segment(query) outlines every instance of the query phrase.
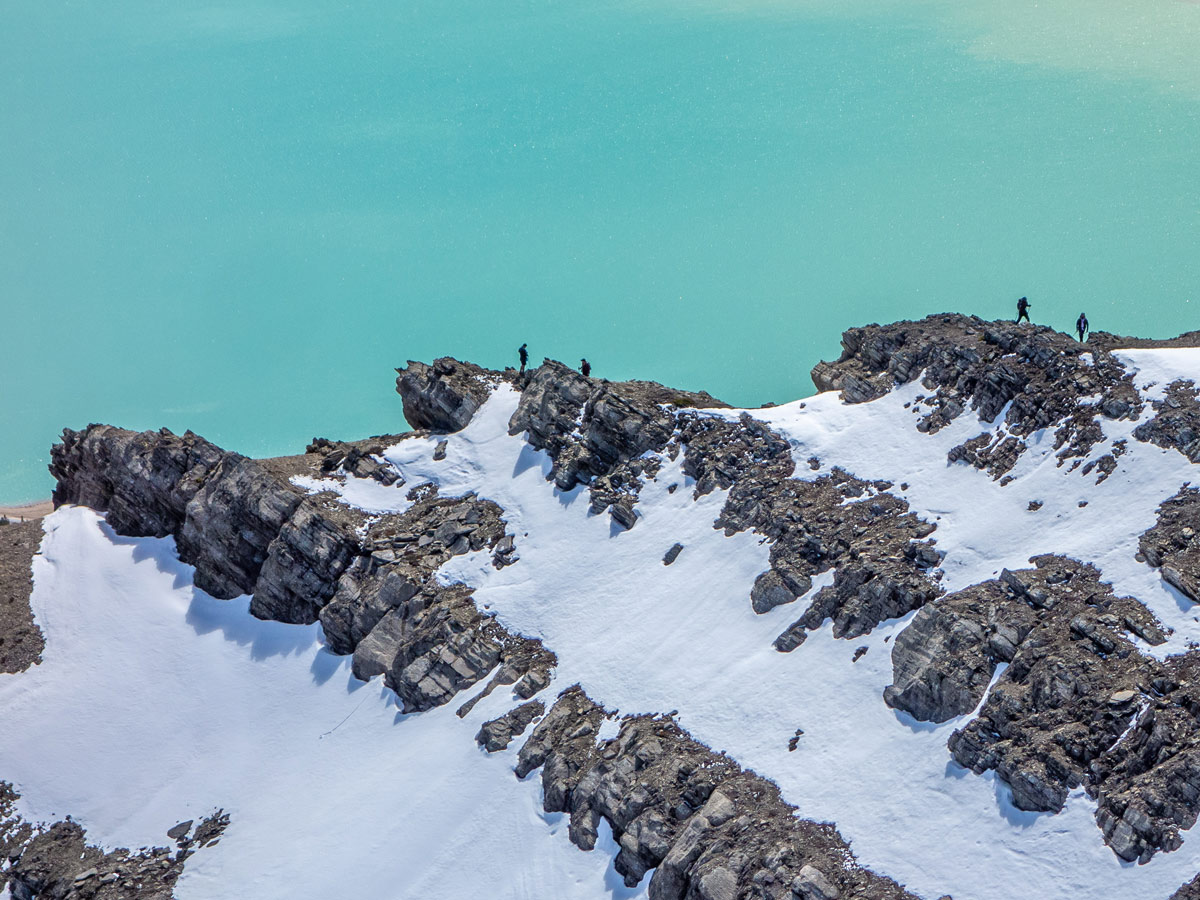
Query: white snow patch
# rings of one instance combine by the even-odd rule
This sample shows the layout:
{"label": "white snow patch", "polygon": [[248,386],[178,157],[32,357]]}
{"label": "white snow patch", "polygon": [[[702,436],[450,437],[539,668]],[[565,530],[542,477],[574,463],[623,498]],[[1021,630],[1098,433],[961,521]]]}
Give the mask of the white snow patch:
{"label": "white snow patch", "polygon": [[[1167,349],[1128,349],[1115,351],[1113,355],[1128,369],[1134,370],[1134,383],[1147,401],[1162,399],[1169,384],[1179,380],[1200,382],[1200,348],[1171,348]],[[1147,414],[1152,414],[1152,410],[1147,410]]]}
{"label": "white snow patch", "polygon": [[[397,718],[388,692],[352,681],[346,663],[321,651],[316,631],[249,619],[244,600],[224,604],[194,590],[169,541],[113,539],[86,512],[66,509],[50,520],[45,555],[36,565],[35,611],[49,639],[45,663],[19,678],[0,679],[0,700],[25,743],[0,747],[0,771],[17,778],[27,813],[41,819],[71,812],[107,843],[160,843],[173,822],[225,806],[234,820],[222,844],[191,861],[179,892],[183,898],[228,896],[232,885],[258,896],[336,893],[350,871],[363,896],[460,896],[599,896],[615,847],[584,855],[566,844],[563,818],[542,815],[536,784],[510,778],[515,748],[488,758],[470,740],[479,723],[512,702],[488,697],[462,722],[448,709]],[[1048,900],[1086,896],[1166,897],[1200,868],[1200,842],[1188,832],[1182,849],[1141,866],[1122,864],[1103,843],[1089,798],[1076,790],[1059,815],[1020,812],[994,773],[979,778],[951,763],[945,740],[970,717],[934,726],[886,708],[880,694],[891,679],[890,644],[911,618],[886,622],[865,638],[836,641],[827,623],[791,654],[776,653],[770,643],[803,610],[808,598],[756,617],[747,600],[754,578],[768,567],[768,547],[754,534],[725,535],[711,526],[725,499],[720,491],[695,500],[677,459],[642,489],[637,527],[626,533],[606,515],[590,516],[585,487],[562,493],[545,481],[551,461],[506,429],[518,394],[501,384],[466,429],[449,440],[445,461],[431,460],[439,437],[407,439],[384,453],[411,484],[434,481],[445,496],[473,492],[502,506],[521,561],[498,571],[483,552],[456,557],[439,574],[477,587],[476,600],[512,630],[542,638],[559,657],[558,684],[580,683],[595,699],[626,714],[672,710],[693,735],[775,781],[803,816],[835,822],[862,862],[929,898],[949,893],[959,900],[1009,900],[1014,890]],[[788,436],[798,461],[813,456],[868,480],[892,480],[919,515],[935,523],[949,591],[985,580],[1040,553],[1062,553],[1095,563],[1118,592],[1139,597],[1175,632],[1162,655],[1200,637],[1193,608],[1133,555],[1159,504],[1195,475],[1183,456],[1132,440],[1133,423],[1102,421],[1107,443],[1127,439],[1129,448],[1104,484],[1057,465],[1051,431],[1036,434],[1006,488],[969,466],[945,463],[949,448],[996,426],[967,413],[933,436],[916,432],[915,383],[868,404],[845,405],[830,393],[755,414]],[[1144,379],[1162,385],[1200,370],[1200,352],[1124,351]],[[396,491],[363,499],[372,513],[406,508]],[[662,555],[676,541],[685,548],[672,566],[662,566]],[[799,726],[805,733],[794,753],[786,745]],[[539,866],[523,887],[513,880]]]}
{"label": "white snow patch", "polygon": [[[501,388],[460,436],[451,466],[431,463],[416,439],[385,452],[407,477],[440,481],[443,494],[472,490],[502,505],[515,535],[521,563],[496,572],[483,555],[460,556],[443,568],[443,577],[464,580],[507,627],[542,639],[558,654],[560,683],[579,681],[596,700],[630,713],[679,709],[678,719],[696,737],[776,781],[802,816],[835,822],[862,862],[929,898],[949,893],[961,900],[1010,900],[1013,884],[1042,899],[1094,896],[1166,897],[1196,872],[1200,850],[1194,839],[1142,867],[1123,864],[1104,844],[1094,821],[1095,804],[1081,791],[1073,792],[1060,815],[1021,812],[994,773],[977,777],[951,762],[945,741],[969,716],[939,725],[920,723],[883,705],[880,693],[891,680],[890,643],[910,619],[886,622],[864,639],[835,640],[827,623],[791,655],[774,652],[770,641],[802,611],[806,600],[755,616],[747,601],[754,578],[767,567],[767,549],[754,534],[726,537],[711,526],[725,498],[718,492],[693,502],[689,490],[668,494],[665,487],[681,478],[677,463],[667,466],[642,491],[638,526],[625,533],[603,516],[589,516],[582,487],[563,494],[544,481],[551,461],[505,430],[517,396]],[[1137,535],[1154,522],[1156,506],[1192,474],[1186,459],[1131,440],[1116,472],[1101,485],[1055,465],[1050,432],[1034,435],[1028,464],[1006,488],[971,467],[945,463],[949,448],[993,426],[968,413],[934,436],[920,434],[905,404],[921,391],[913,384],[870,404],[844,405],[832,393],[756,413],[791,438],[795,458],[840,465],[859,477],[909,483],[904,494],[918,513],[939,525],[937,537],[951,591],[995,576],[1002,567],[1023,567],[1037,553],[1062,552],[1097,563],[1120,591],[1143,598],[1176,632],[1173,647],[1200,633],[1155,572],[1133,560]],[[686,548],[673,566],[661,566],[662,552],[677,540]],[[1128,436],[1133,424],[1104,422],[1110,440]],[[786,747],[797,726],[806,732],[793,754]],[[1046,504],[1037,514],[1025,509],[1035,497]],[[861,645],[869,650],[856,664],[852,654]]]}
{"label": "white snow patch", "polygon": [[401,483],[389,486],[374,479],[348,475],[343,478],[319,478],[303,475],[297,475],[290,478],[290,482],[312,494],[331,492],[338,495],[339,501],[371,513],[398,513],[404,511],[413,504],[406,496],[412,486]]}
{"label": "white snow patch", "polygon": [[565,817],[542,813],[539,777],[518,781],[511,772],[520,743],[488,756],[472,740],[481,723],[503,712],[512,701],[496,692],[460,721],[453,705],[418,715],[399,715],[390,690],[352,678],[348,661],[321,648],[318,629],[259,621],[248,614],[247,598],[221,602],[192,587],[190,568],[177,561],[172,540],[118,538],[89,510],[65,507],[47,519],[42,555],[35,558],[33,608],[47,641],[43,663],[18,676],[0,676],[0,702],[9,739],[0,743],[0,771],[22,794],[17,808],[28,821],[51,821],[70,814],[105,846],[167,845],[166,830],[182,819],[201,817],[220,807],[232,815],[224,839],[190,859],[175,894],[182,900],[217,900],[237,896],[262,899],[343,896],[351,883],[356,896],[376,898],[465,897],[560,897],[600,900],[644,895],[624,888],[612,868],[613,845],[584,854],[568,842]]}
{"label": "white snow patch", "polygon": [[621,718],[617,716],[612,716],[605,719],[598,730],[597,735],[597,742],[601,742],[613,739],[618,736],[620,730]]}

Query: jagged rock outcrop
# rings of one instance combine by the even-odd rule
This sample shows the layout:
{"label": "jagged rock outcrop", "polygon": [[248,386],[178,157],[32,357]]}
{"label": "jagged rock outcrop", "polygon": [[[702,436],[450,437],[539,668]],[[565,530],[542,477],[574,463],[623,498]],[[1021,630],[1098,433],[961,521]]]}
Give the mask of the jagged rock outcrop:
{"label": "jagged rock outcrop", "polygon": [[834,568],[834,583],[819,590],[802,616],[779,637],[776,647],[791,651],[803,641],[808,631],[833,618],[836,637],[856,637],[868,632],[885,619],[900,616],[929,602],[941,593],[930,571],[941,559],[929,538],[935,527],[912,514],[904,500],[888,492],[889,482],[869,483],[838,470],[806,480],[791,477],[795,468],[787,441],[744,413],[737,422],[711,416],[685,416],[678,438],[685,448],[684,472],[696,479],[696,496],[721,488],[730,492],[715,525],[730,533],[753,530],[769,539],[771,567],[754,585],[750,602],[761,613],[808,593],[815,575]]}
{"label": "jagged rock outcrop", "polygon": [[[531,446],[546,450],[553,461],[551,476],[559,490],[567,490],[598,477],[606,479],[593,491],[593,510],[599,512],[622,499],[609,493],[636,496],[643,470],[636,465],[618,473],[618,467],[632,463],[645,453],[662,451],[674,433],[677,411],[682,408],[714,408],[726,406],[710,395],[671,389],[650,381],[613,382],[586,377],[561,363],[548,359],[530,374],[519,404],[510,421],[510,434],[526,434]],[[622,514],[632,523],[632,512],[614,513],[620,522]]]}
{"label": "jagged rock outcrop", "polygon": [[0,781],[0,857],[5,863],[0,869],[0,893],[6,887],[14,900],[124,900],[131,897],[148,900],[172,900],[175,884],[182,872],[186,860],[200,848],[216,842],[228,824],[230,817],[219,811],[205,818],[193,832],[191,822],[181,823],[166,836],[177,845],[174,853],[166,847],[142,848],[135,852],[125,849],[107,851],[87,843],[84,828],[69,819],[46,826],[33,827],[14,812],[17,795],[9,784]]}
{"label": "jagged rock outcrop", "polygon": [[30,606],[32,589],[31,564],[42,539],[42,520],[33,520],[22,523],[11,522],[0,526],[0,673],[18,673],[39,661],[45,644],[43,636],[34,620]]}
{"label": "jagged rock outcrop", "polygon": [[510,424],[510,434],[525,434],[532,445],[546,450],[554,461],[550,476],[563,491],[590,482],[593,513],[609,509],[616,522],[629,529],[636,521],[635,503],[644,481],[658,473],[664,457],[684,453],[684,473],[696,479],[696,497],[720,488],[731,492],[716,526],[731,533],[754,529],[771,541],[771,567],[754,587],[750,603],[760,613],[808,593],[813,575],[835,568],[834,583],[820,591],[801,618],[780,637],[779,649],[794,649],[810,630],[832,617],[839,638],[866,634],[882,620],[909,613],[941,593],[932,574],[941,556],[927,539],[935,527],[910,513],[905,501],[886,491],[891,486],[858,481],[840,470],[808,480],[791,478],[795,468],[787,440],[744,412],[736,421],[690,408],[721,405],[707,394],[683,394],[649,382],[607,382],[586,378],[563,364],[548,360],[530,375]]}
{"label": "jagged rock outcrop", "polygon": [[484,724],[476,736],[476,742],[490,753],[506,749],[514,738],[524,733],[530,724],[545,713],[545,706],[541,701],[531,700],[512,709],[503,715]]}
{"label": "jagged rock outcrop", "polygon": [[977,772],[993,769],[1011,787],[1014,805],[1023,810],[1059,811],[1072,788],[1082,786],[1098,801],[1097,822],[1110,846],[1122,859],[1146,861],[1156,852],[1180,847],[1180,831],[1193,825],[1200,810],[1200,697],[1190,685],[1200,670],[1200,653],[1192,652],[1161,662],[1139,650],[1130,636],[1158,645],[1165,640],[1159,625],[1144,606],[1132,598],[1114,596],[1094,567],[1058,556],[1034,557],[1035,570],[1004,571],[999,578],[952,594],[921,610],[895,643],[892,653],[895,683],[884,692],[886,702],[923,720],[946,721],[977,706],[999,663],[1008,662],[976,717],[952,735],[948,744],[956,761]]}
{"label": "jagged rock outcrop", "polygon": [[[540,642],[511,634],[476,607],[466,586],[439,584],[433,572],[453,554],[491,548],[497,566],[515,563],[518,554],[497,506],[476,497],[442,498],[431,485],[411,489],[412,506],[402,514],[367,517],[348,510],[327,494],[305,495],[286,480],[289,471],[345,472],[348,454],[325,466],[321,461],[342,453],[340,445],[316,446],[295,467],[279,460],[262,464],[225,452],[193,435],[137,434],[96,425],[84,433],[68,433],[54,454],[60,501],[85,502],[112,512],[123,533],[175,535],[181,553],[213,588],[229,593],[252,589],[255,614],[283,621],[321,621],[331,650],[354,654],[354,672],[365,679],[381,673],[407,713],[428,709],[475,689],[460,715],[500,685],[526,702],[482,726],[479,741],[497,752],[541,717],[518,757],[520,775],[542,767],[547,808],[572,812],[571,836],[581,847],[594,847],[600,818],[609,820],[622,847],[617,867],[631,884],[656,868],[650,891],[657,900],[860,896],[890,900],[910,897],[897,884],[858,867],[834,827],[798,819],[771,784],[692,740],[669,718],[626,719],[617,738],[596,744],[604,712],[578,691],[567,691],[549,711],[533,696],[548,686],[556,659]],[[672,402],[658,386],[636,386],[633,401],[602,382],[589,397],[590,437],[580,444],[606,478],[653,446],[664,448],[676,433],[677,411],[655,405]],[[817,488],[838,504],[860,487],[839,473]],[[853,516],[902,518],[867,507]],[[650,446],[638,434],[643,426],[654,432]]]}
{"label": "jagged rock outcrop", "polygon": [[893,900],[912,897],[897,884],[860,867],[833,826],[799,819],[780,798],[776,786],[690,738],[671,718],[659,716],[627,717],[613,739],[599,740],[597,735],[606,713],[575,686],[563,692],[520,750],[515,774],[522,778],[541,767],[545,811],[570,813],[569,838],[584,850],[594,848],[601,819],[609,824],[621,849],[614,864],[629,886],[635,885],[653,868],[648,894],[654,900],[711,900],[860,897]]}
{"label": "jagged rock outcrop", "polygon": [[[1195,824],[1200,807],[1200,686],[1200,653],[1192,651],[1155,666],[1149,692],[1135,700],[1141,705],[1131,728],[1091,765],[1091,776],[1098,789],[1088,791],[1098,798],[1099,806],[1096,817],[1108,843],[1123,859],[1147,862],[1157,849],[1174,850],[1182,846],[1182,832]],[[1112,694],[1109,703],[1132,702]]]}
{"label": "jagged rock outcrop", "polygon": [[[1056,426],[1055,446],[1061,459],[1086,456],[1103,435],[1097,418],[1137,418],[1143,406],[1129,374],[1108,350],[1117,340],[1099,332],[1085,345],[1049,328],[949,314],[916,321],[851,329],[843,335],[843,353],[837,361],[818,363],[811,375],[819,390],[840,390],[846,402],[863,402],[883,396],[895,385],[908,383],[920,376],[932,395],[918,398],[918,430],[936,432],[970,407],[986,422],[993,422],[1007,409],[1003,420],[1009,435],[1021,440],[1040,428]],[[1021,449],[1003,439],[980,461],[998,477],[1008,470]],[[979,465],[980,437],[955,449],[957,457]]]}
{"label": "jagged rock outcrop", "polygon": [[[894,682],[884,699],[919,719],[941,722],[983,708],[949,740],[954,759],[977,772],[997,771],[1021,809],[1058,810],[1071,789],[1083,785],[1096,799],[1104,838],[1124,860],[1175,848],[1200,807],[1200,700],[1191,695],[1192,654],[1161,663],[1140,651],[1131,636],[1161,643],[1160,626],[1139,602],[1114,595],[1092,567],[1056,556],[1036,557],[1035,565],[942,598],[933,531],[885,481],[869,482],[816,461],[798,478],[788,440],[751,416],[699,411],[717,401],[644,382],[609,383],[550,361],[515,382],[523,391],[509,430],[549,453],[556,487],[590,486],[592,508],[631,528],[641,487],[680,455],[698,497],[717,489],[729,492],[715,526],[731,533],[754,530],[770,544],[770,565],[751,590],[751,606],[761,614],[809,594],[817,574],[833,573],[775,645],[791,650],[829,618],[837,637],[857,637],[887,619],[919,611],[893,648]],[[306,495],[280,474],[287,470],[226,453],[194,435],[140,434],[94,425],[55,448],[56,497],[101,508],[120,533],[175,535],[182,557],[197,566],[197,584],[222,597],[251,592],[254,614],[281,621],[322,623],[331,650],[350,655],[359,678],[383,677],[409,713],[468,697],[459,715],[501,685],[526,702],[482,726],[476,740],[498,753],[540,717],[518,756],[518,775],[541,768],[547,810],[571,813],[571,840],[588,849],[607,820],[622,849],[616,866],[632,885],[654,867],[653,898],[901,897],[903,889],[856,866],[834,828],[796,819],[774,786],[689,738],[670,718],[626,718],[616,739],[597,742],[605,712],[578,690],[565,692],[551,708],[532,698],[549,685],[556,657],[538,641],[513,635],[477,608],[467,587],[438,583],[434,571],[455,554],[490,549],[497,568],[520,560],[496,504],[475,497],[441,498],[430,484],[413,487],[407,512],[367,519],[324,495]],[[1054,426],[1060,456],[1103,478],[1114,471],[1123,446],[1082,465],[1104,434],[1097,417],[1137,417],[1141,402],[1126,372],[1100,343],[1085,347],[1047,330],[952,316],[848,333],[842,361],[818,367],[813,380],[862,401],[924,372],[929,395],[917,400],[918,428],[934,432],[970,407],[992,422],[1007,408],[1004,427],[952,449],[951,456],[1005,478],[1024,449],[1023,436]],[[407,416],[415,427],[450,432],[464,427],[502,375],[450,359],[397,371]],[[1145,557],[1194,591],[1190,497],[1185,489],[1142,540]],[[396,486],[400,476],[378,457],[383,446],[313,441],[305,465],[334,477],[368,477]],[[1196,393],[1157,410],[1162,421],[1146,438],[1188,451],[1187,426],[1173,419]],[[669,566],[682,548],[677,543],[662,560]],[[1000,663],[1009,665],[983,699]]]}
{"label": "jagged rock outcrop", "polygon": [[1015,806],[1022,809],[1058,811],[1069,791],[1090,779],[1089,765],[1117,741],[1137,710],[1133,700],[1151,688],[1152,660],[1139,652],[1126,634],[1139,631],[1158,644],[1163,639],[1150,613],[1134,599],[1113,597],[1095,569],[1056,557],[1037,557],[1037,570],[1002,573],[1002,581],[1017,599],[1038,611],[1033,619],[1015,615],[1017,634],[1021,639],[1006,671],[989,693],[979,716],[953,735],[948,743],[957,762],[978,772],[994,768],[1012,788]]}
{"label": "jagged rock outcrop", "polygon": [[1192,380],[1179,380],[1168,385],[1163,399],[1153,402],[1154,416],[1136,428],[1133,435],[1138,439],[1161,447],[1175,449],[1193,463],[1200,463],[1200,402],[1197,398],[1200,393]]}
{"label": "jagged rock outcrop", "polygon": [[1159,569],[1163,579],[1178,590],[1194,603],[1200,603],[1200,489],[1185,486],[1177,494],[1160,505],[1156,524],[1142,535],[1139,541],[1140,554],[1148,564]]}
{"label": "jagged rock outcrop", "polygon": [[[331,651],[354,655],[354,672],[364,679],[382,674],[408,713],[441,705],[500,665],[509,685],[524,677],[545,681],[556,659],[537,642],[515,637],[478,611],[465,588],[436,584],[432,573],[451,556],[491,547],[506,562],[516,556],[498,507],[475,497],[440,498],[434,486],[418,486],[409,492],[413,505],[403,514],[368,518],[325,495],[308,496],[258,462],[222,450],[191,434],[180,438],[165,432],[136,433],[94,425],[84,433],[67,432],[52,452],[61,501],[84,499],[100,510],[119,508],[115,529],[126,534],[175,533],[180,557],[196,567],[195,583],[219,598],[252,593],[251,612],[262,618],[291,623],[322,622]],[[182,480],[191,499],[182,506],[172,498]]]}
{"label": "jagged rock outcrop", "polygon": [[56,507],[65,503],[80,504],[105,513],[108,522],[119,534],[160,537],[178,533],[184,523],[186,507],[228,454],[190,431],[179,437],[166,430],[138,433],[95,423],[82,431],[64,430],[62,443],[51,448],[50,472],[58,481],[52,498]]}
{"label": "jagged rock outcrop", "polygon": [[401,439],[401,435],[388,435],[357,442],[333,441],[323,438],[315,438],[306,449],[306,454],[315,454],[321,456],[320,471],[324,474],[342,472],[361,478],[371,478],[386,486],[402,486],[403,482],[398,471],[392,465],[378,459],[387,447]]}
{"label": "jagged rock outcrop", "polygon": [[492,388],[505,375],[472,364],[446,357],[435,360],[432,365],[410,360],[405,368],[399,368],[396,389],[403,399],[405,418],[414,429],[425,429],[436,432],[457,432],[464,428],[477,410],[489,396]]}
{"label": "jagged rock outcrop", "polygon": [[1026,448],[1023,442],[1011,435],[994,435],[990,433],[984,433],[951,449],[946,457],[949,463],[963,462],[985,471],[995,479],[999,479],[1010,471]]}

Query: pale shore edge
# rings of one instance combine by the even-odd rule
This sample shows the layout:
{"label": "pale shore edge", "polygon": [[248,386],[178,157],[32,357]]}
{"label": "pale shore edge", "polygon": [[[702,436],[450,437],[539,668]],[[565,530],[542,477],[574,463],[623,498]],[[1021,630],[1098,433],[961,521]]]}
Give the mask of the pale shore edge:
{"label": "pale shore edge", "polygon": [[19,505],[5,506],[0,505],[0,517],[5,517],[12,521],[22,522],[42,518],[52,512],[54,508],[51,500],[47,499]]}

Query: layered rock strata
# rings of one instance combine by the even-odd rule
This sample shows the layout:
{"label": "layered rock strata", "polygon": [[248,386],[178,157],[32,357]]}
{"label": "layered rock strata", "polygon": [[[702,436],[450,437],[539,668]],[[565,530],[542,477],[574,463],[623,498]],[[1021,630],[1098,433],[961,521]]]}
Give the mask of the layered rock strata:
{"label": "layered rock strata", "polygon": [[753,529],[771,543],[771,567],[756,583],[749,601],[758,613],[795,600],[810,591],[813,576],[834,569],[834,583],[818,593],[800,618],[780,636],[777,647],[786,651],[799,646],[808,632],[832,617],[839,638],[864,635],[884,619],[904,615],[940,594],[933,572],[941,556],[927,539],[935,528],[909,512],[906,501],[888,492],[890,484],[864,482],[839,470],[811,479],[795,479],[789,443],[767,425],[744,413],[736,420],[693,409],[722,406],[709,395],[680,393],[649,382],[597,382],[551,360],[531,373],[510,424],[510,434],[524,434],[533,446],[546,450],[554,461],[550,476],[560,491],[588,483],[594,514],[607,509],[624,528],[635,524],[637,498],[646,479],[656,476],[664,460],[684,454],[683,472],[696,480],[695,497],[720,489],[731,492],[715,525],[730,534]]}
{"label": "layered rock strata", "polygon": [[451,556],[485,548],[496,550],[498,562],[514,554],[511,536],[506,539],[498,507],[475,497],[439,498],[433,485],[416,486],[409,494],[415,503],[403,514],[369,517],[338,502],[332,494],[308,495],[259,462],[222,450],[194,434],[136,433],[105,426],[91,426],[83,432],[67,431],[52,451],[52,471],[59,481],[54,500],[84,504],[108,514],[108,522],[120,535],[175,537],[180,558],[195,567],[195,585],[222,599],[252,593],[250,612],[261,618],[299,624],[322,621],[331,650],[354,655],[354,670],[364,678],[382,674],[408,712],[438,706],[497,667],[510,684],[531,673],[548,671],[555,659],[538,644],[510,635],[480,613],[462,589],[437,585],[432,573]]}
{"label": "layered rock strata", "polygon": [[614,867],[632,887],[653,869],[648,892],[652,900],[732,900],[743,898],[779,900],[855,897],[897,900],[913,896],[894,882],[860,867],[834,827],[801,819],[780,799],[778,787],[692,739],[668,716],[626,717],[615,738],[598,739],[598,733],[607,713],[577,686],[564,690],[520,750],[515,775],[525,777],[540,767],[545,811],[570,814],[570,840],[587,851],[595,847],[601,821],[608,823],[620,848]]}
{"label": "layered rock strata", "polygon": [[[512,634],[477,609],[467,587],[439,584],[432,574],[453,554],[490,549],[498,566],[515,562],[517,548],[497,506],[474,496],[441,498],[432,484],[411,489],[412,506],[402,514],[366,517],[323,495],[306,495],[280,474],[321,464],[318,459],[343,447],[315,442],[303,461],[261,463],[223,451],[193,434],[136,433],[95,425],[82,432],[68,432],[53,452],[57,502],[83,503],[106,513],[120,534],[174,536],[182,559],[196,566],[196,582],[226,596],[252,592],[251,609],[257,616],[288,622],[321,621],[331,650],[354,655],[354,672],[365,679],[382,673],[407,712],[446,704],[491,677],[459,711],[502,685],[526,702],[481,728],[478,741],[490,750],[505,746],[542,717],[519,754],[518,775],[542,768],[547,808],[572,812],[572,839],[584,849],[594,846],[599,819],[609,820],[621,843],[620,871],[633,884],[654,866],[651,897],[732,900],[736,897],[911,897],[901,887],[858,866],[833,827],[797,819],[774,786],[691,739],[668,718],[628,719],[615,740],[596,744],[603,711],[578,690],[567,691],[548,712],[535,696],[550,683],[555,656],[538,642]],[[624,399],[611,386],[601,385],[593,409],[593,438],[568,466],[626,464],[625,455],[643,452],[634,427],[624,422]],[[434,398],[417,402],[446,416],[472,402],[470,385],[440,390],[436,378],[461,375],[465,368],[446,365],[420,373]],[[653,442],[672,439],[677,410],[670,410]],[[844,500],[845,473],[831,476],[830,499]],[[639,397],[666,397],[666,389],[641,386]],[[325,471],[340,470],[349,453]],[[634,416],[656,416],[647,406]]]}
{"label": "layered rock strata", "polygon": [[1139,550],[1142,557],[1149,565],[1159,569],[1162,578],[1194,603],[1200,603],[1200,489],[1185,486],[1177,494],[1160,505],[1156,524],[1145,532],[1139,540]]}
{"label": "layered rock strata", "polygon": [[[867,402],[919,377],[931,394],[916,398],[917,429],[934,433],[970,408],[985,422],[995,422],[1004,414],[1000,432],[981,435],[950,450],[951,461],[969,462],[1001,479],[1025,448],[1025,438],[1041,428],[1055,427],[1055,448],[1061,461],[1086,458],[1104,438],[1101,420],[1138,419],[1144,407],[1130,374],[1110,351],[1133,346],[1200,346],[1200,333],[1191,333],[1170,341],[1139,341],[1096,332],[1085,345],[1051,329],[1008,322],[988,322],[975,317],[947,314],[916,321],[849,329],[842,338],[843,352],[837,361],[818,363],[811,374],[819,390],[838,390],[848,403]],[[1181,389],[1172,395],[1182,406],[1162,405],[1159,424],[1149,431],[1140,425],[1136,437],[1175,447],[1186,454],[1194,449],[1185,429],[1197,421]]]}
{"label": "layered rock strata", "polygon": [[[1057,811],[1073,788],[1083,787],[1098,801],[1097,821],[1116,854],[1131,861],[1177,847],[1200,807],[1192,653],[1159,662],[1138,648],[1164,639],[1159,625],[1137,600],[1114,596],[1092,566],[1054,556],[940,599],[933,525],[920,520],[886,482],[868,482],[813,459],[806,477],[797,477],[787,440],[748,414],[703,412],[718,401],[648,383],[592,380],[552,361],[520,377],[444,359],[399,370],[397,385],[413,427],[438,432],[460,431],[502,380],[522,391],[509,427],[552,458],[551,480],[560,491],[587,485],[594,511],[633,528],[640,489],[680,453],[698,497],[717,489],[729,492],[715,528],[760,533],[770,544],[770,566],[751,591],[752,608],[762,613],[810,593],[816,574],[834,573],[775,645],[788,651],[829,618],[838,637],[863,635],[884,620],[919,611],[895,644],[889,704],[922,720],[945,721],[983,707],[949,742],[954,759],[977,772],[993,770],[1009,784],[1018,808]],[[105,509],[119,533],[175,536],[183,558],[197,567],[197,584],[222,597],[252,592],[254,614],[283,621],[322,621],[331,649],[351,655],[360,678],[383,674],[407,712],[433,708],[476,688],[459,713],[501,685],[525,702],[482,727],[477,740],[489,750],[503,748],[537,723],[520,753],[520,775],[542,767],[547,809],[572,813],[571,839],[590,848],[600,820],[608,821],[622,848],[617,869],[634,883],[653,867],[652,898],[903,896],[901,889],[854,866],[833,829],[793,819],[771,785],[691,740],[667,718],[626,719],[614,740],[595,737],[606,713],[579,690],[567,691],[550,709],[533,697],[548,686],[555,656],[539,643],[510,634],[476,608],[466,587],[439,585],[432,573],[454,554],[488,549],[499,567],[519,560],[515,536],[505,534],[503,511],[479,497],[439,498],[431,485],[416,485],[405,514],[366,518],[324,496],[303,494],[283,477],[289,466],[250,461],[189,435],[135,434],[94,425],[55,448],[56,499]],[[1084,464],[1105,437],[1101,419],[1139,418],[1143,402],[1104,334],[1084,346],[1046,329],[944,316],[847,332],[842,359],[816,367],[813,381],[858,403],[923,375],[927,391],[912,406],[920,431],[935,432],[969,409],[1000,426],[950,450],[950,457],[1006,479],[1035,430],[1052,427],[1060,461],[1107,478],[1125,449],[1123,441]],[[1142,554],[1194,600],[1192,496],[1187,489],[1164,506],[1159,525],[1143,538]],[[1177,382],[1133,436],[1192,456],[1195,389]],[[303,466],[401,484],[373,444],[311,444]]]}
{"label": "layered rock strata", "polygon": [[[940,722],[968,713],[984,700],[978,716],[952,734],[948,744],[955,761],[977,773],[994,769],[1011,788],[1014,805],[1023,810],[1060,811],[1070,790],[1082,786],[1098,803],[1097,822],[1110,846],[1123,859],[1145,862],[1157,851],[1178,849],[1182,831],[1195,824],[1200,801],[1200,705],[1190,680],[1200,655],[1192,653],[1160,661],[1138,649],[1139,640],[1154,645],[1165,641],[1160,625],[1139,601],[1114,595],[1094,567],[1057,556],[1034,557],[1035,569],[1002,572],[999,578],[956,592],[921,610],[895,641],[892,655],[895,683],[885,690],[885,702],[922,720]],[[992,685],[993,676],[1001,662],[1008,665]]]}

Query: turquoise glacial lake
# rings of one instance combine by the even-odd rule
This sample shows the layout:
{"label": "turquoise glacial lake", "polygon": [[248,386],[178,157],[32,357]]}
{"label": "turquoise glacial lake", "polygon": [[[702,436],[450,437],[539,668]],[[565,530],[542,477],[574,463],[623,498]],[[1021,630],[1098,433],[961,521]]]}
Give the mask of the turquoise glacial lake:
{"label": "turquoise glacial lake", "polygon": [[950,3],[939,0],[693,0],[332,3],[13,0],[0,11],[0,501],[19,502],[48,495],[47,451],[61,429],[100,420],[133,428],[191,429],[250,456],[297,452],[313,436],[354,437],[404,428],[392,367],[449,353],[499,368],[527,341],[534,358],[591,359],[596,376],[651,378],[749,406],[811,394],[810,366],[837,353],[843,328],[948,310],[1011,317],[1017,296],[1029,295],[1035,320],[1067,330],[1083,310],[1097,329],[1161,337],[1200,327],[1200,4],[1172,0]]}

